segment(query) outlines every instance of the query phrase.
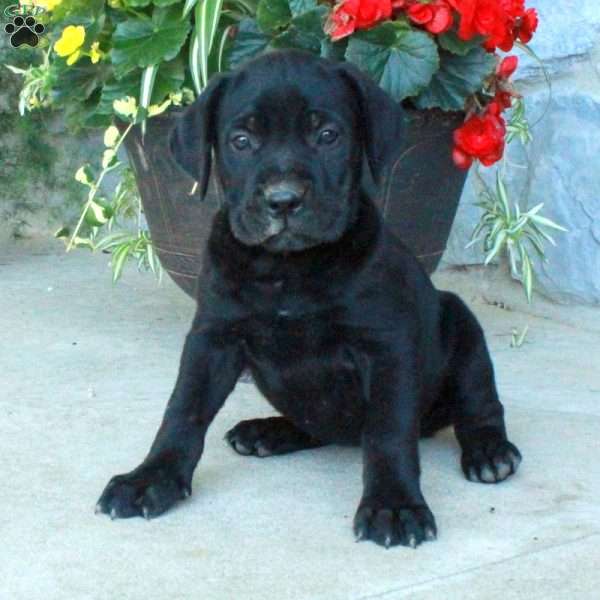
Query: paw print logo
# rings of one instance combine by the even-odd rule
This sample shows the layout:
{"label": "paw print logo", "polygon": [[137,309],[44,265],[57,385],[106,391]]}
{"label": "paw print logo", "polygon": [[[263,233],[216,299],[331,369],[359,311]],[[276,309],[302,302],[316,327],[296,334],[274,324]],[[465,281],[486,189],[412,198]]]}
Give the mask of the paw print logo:
{"label": "paw print logo", "polygon": [[25,44],[34,47],[38,44],[40,35],[46,30],[43,24],[37,23],[36,19],[32,16],[22,17],[24,16],[14,16],[12,22],[5,25],[5,32],[10,35],[10,42],[12,46],[16,48]]}

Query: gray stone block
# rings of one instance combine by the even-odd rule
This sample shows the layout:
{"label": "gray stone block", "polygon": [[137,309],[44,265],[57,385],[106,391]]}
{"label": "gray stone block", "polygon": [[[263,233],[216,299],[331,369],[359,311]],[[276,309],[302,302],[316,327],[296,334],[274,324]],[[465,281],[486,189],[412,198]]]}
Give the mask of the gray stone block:
{"label": "gray stone block", "polygon": [[[540,20],[538,30],[530,45],[552,75],[567,74],[575,63],[585,60],[595,47],[600,31],[600,5],[598,0],[527,0],[526,7],[537,8]],[[516,48],[514,53],[520,56],[521,65],[517,75],[517,79],[528,79],[541,76],[541,68],[538,62]]]}
{"label": "gray stone block", "polygon": [[[507,183],[513,199],[519,199],[521,208],[527,209],[541,202],[545,203],[543,214],[569,229],[568,233],[556,232],[557,247],[546,244],[548,263],[535,262],[538,290],[556,301],[569,302],[600,303],[600,94],[591,85],[586,89],[573,86],[568,81],[556,87],[548,107],[548,91],[543,88],[527,96],[528,110],[532,115],[541,114],[547,105],[545,116],[535,127],[533,143],[522,149],[517,142],[511,145],[508,160],[516,165],[508,170]],[[481,214],[478,208],[472,205],[475,200],[473,177],[469,176],[444,258],[450,264],[474,264],[482,262],[483,255],[480,247],[465,250],[470,235]],[[494,172],[490,168],[488,176]]]}

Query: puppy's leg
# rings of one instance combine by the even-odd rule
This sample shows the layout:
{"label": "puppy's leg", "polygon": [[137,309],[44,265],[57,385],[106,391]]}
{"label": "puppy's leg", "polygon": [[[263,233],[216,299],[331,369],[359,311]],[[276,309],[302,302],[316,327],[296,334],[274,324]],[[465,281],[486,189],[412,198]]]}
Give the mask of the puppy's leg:
{"label": "puppy's leg", "polygon": [[[414,352],[406,352],[404,356],[389,361],[387,365],[380,365],[372,370],[372,385],[361,443],[363,452],[363,495],[354,520],[354,531],[358,540],[369,539],[387,547],[400,544],[415,547],[424,540],[433,540],[436,536],[435,520],[425,501],[420,488],[420,470],[418,453],[419,423],[418,415],[419,389],[416,381],[418,372],[414,363]],[[413,348],[408,344],[404,348]]]}
{"label": "puppy's leg", "polygon": [[269,417],[269,418],[246,420],[239,423],[226,434],[225,438],[235,451],[243,455],[252,455],[263,457],[280,454],[284,454],[306,449],[314,448],[324,445],[323,443],[297,428],[292,422],[283,417]]}
{"label": "puppy's leg", "polygon": [[97,504],[97,512],[107,513],[113,518],[123,518],[135,516],[154,517],[164,512],[178,500],[191,494],[191,480],[194,469],[203,451],[205,435],[209,425],[233,388],[243,367],[243,354],[233,341],[226,347],[226,336],[192,332],[187,337],[182,356],[178,378],[159,430],[148,455],[138,467],[129,473],[113,477],[106,487]]}
{"label": "puppy's leg", "polygon": [[449,293],[442,293],[442,302],[444,313],[442,334],[447,336],[448,347],[452,348],[449,364],[449,391],[453,407],[455,432],[462,449],[461,465],[465,475],[469,480],[487,483],[497,483],[515,473],[521,461],[521,453],[507,438],[503,407],[499,400],[495,383],[493,367],[481,327],[472,313],[458,297]]}

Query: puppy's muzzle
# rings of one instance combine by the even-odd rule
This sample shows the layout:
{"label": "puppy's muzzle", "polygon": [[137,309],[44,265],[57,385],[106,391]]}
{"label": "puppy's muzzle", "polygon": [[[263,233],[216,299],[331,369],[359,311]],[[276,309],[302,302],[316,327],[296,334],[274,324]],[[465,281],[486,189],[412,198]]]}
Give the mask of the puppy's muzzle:
{"label": "puppy's muzzle", "polygon": [[307,190],[307,186],[300,181],[286,180],[266,185],[263,192],[268,212],[271,217],[282,218],[298,213],[302,209]]}

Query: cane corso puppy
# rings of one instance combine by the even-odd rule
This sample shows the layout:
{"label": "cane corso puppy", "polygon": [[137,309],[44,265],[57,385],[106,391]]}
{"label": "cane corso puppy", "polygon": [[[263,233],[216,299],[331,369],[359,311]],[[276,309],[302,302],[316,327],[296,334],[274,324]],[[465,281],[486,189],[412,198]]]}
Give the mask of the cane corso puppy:
{"label": "cane corso puppy", "polygon": [[196,102],[185,111],[172,135],[170,150],[176,162],[196,180],[204,194],[212,166],[222,197],[222,206],[215,218],[198,284],[197,311],[184,346],[178,378],[156,438],[146,459],[135,470],[111,479],[96,508],[114,518],[155,517],[191,493],[192,474],[203,452],[206,431],[245,368],[249,368],[260,391],[281,416],[243,421],[228,432],[226,439],[239,454],[264,457],[332,444],[358,444],[362,448],[364,490],[354,520],[355,536],[384,545],[415,545],[436,538],[436,523],[420,488],[418,439],[452,424],[462,451],[462,469],[469,480],[496,484],[515,472],[521,459],[518,449],[508,441],[489,354],[480,324],[461,300],[452,293],[437,291],[413,254],[387,230],[363,184],[363,156],[376,182],[384,175],[390,160],[402,146],[402,108],[358,70],[293,50],[265,54],[236,71],[215,77]]}

